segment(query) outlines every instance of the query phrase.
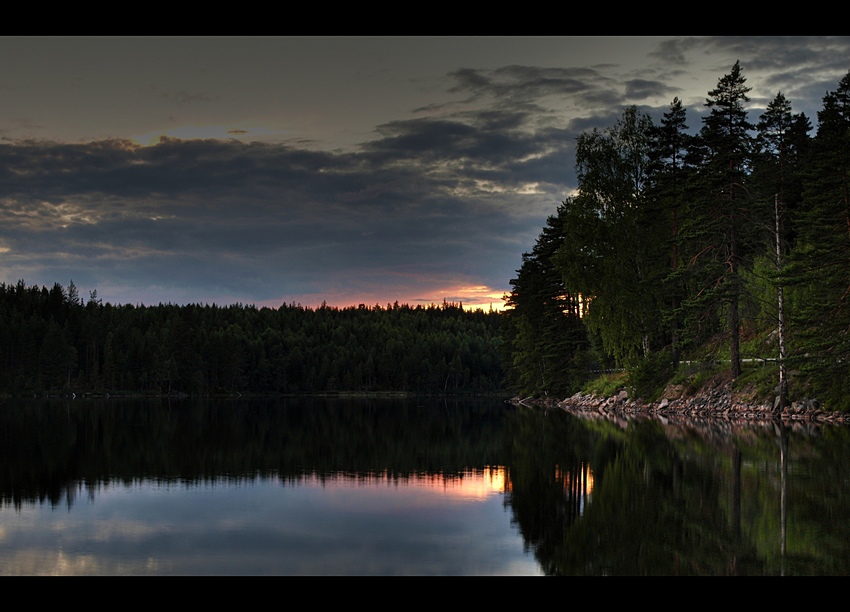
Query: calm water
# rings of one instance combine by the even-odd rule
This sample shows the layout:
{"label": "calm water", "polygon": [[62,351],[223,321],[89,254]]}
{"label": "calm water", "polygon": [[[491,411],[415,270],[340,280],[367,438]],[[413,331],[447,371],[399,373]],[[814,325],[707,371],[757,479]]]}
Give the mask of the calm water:
{"label": "calm water", "polygon": [[5,400],[0,409],[0,575],[674,575],[847,575],[850,567],[850,429],[843,427],[734,426],[724,421],[686,422],[584,420],[560,411],[516,409],[497,399],[469,401],[441,400],[135,400]]}

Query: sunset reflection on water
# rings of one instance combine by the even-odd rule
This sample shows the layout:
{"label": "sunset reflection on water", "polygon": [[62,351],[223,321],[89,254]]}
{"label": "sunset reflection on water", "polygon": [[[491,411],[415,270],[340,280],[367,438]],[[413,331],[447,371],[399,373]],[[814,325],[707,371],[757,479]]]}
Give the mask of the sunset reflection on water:
{"label": "sunset reflection on water", "polygon": [[97,484],[67,508],[36,504],[0,511],[5,552],[0,553],[0,573],[7,575],[173,575],[177,574],[380,575],[540,575],[540,569],[533,556],[527,553],[503,500],[510,487],[509,469],[501,465],[442,473],[343,472],[231,477],[189,482],[142,479],[129,483]]}
{"label": "sunset reflection on water", "polygon": [[460,500],[480,501],[510,491],[509,471],[505,466],[488,466],[480,469],[468,469],[459,473],[418,473],[400,476],[393,474],[388,471],[359,474],[340,473],[329,476],[309,475],[301,484],[320,483],[327,486],[388,486],[405,487],[411,490],[420,489],[425,492],[436,493]]}

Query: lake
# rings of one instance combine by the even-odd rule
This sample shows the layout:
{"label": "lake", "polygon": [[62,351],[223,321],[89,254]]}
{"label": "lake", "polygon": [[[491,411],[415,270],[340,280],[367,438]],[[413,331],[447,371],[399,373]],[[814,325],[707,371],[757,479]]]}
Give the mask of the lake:
{"label": "lake", "polygon": [[722,420],[684,421],[583,419],[559,410],[516,408],[497,398],[328,399],[320,398],[240,399],[4,399],[0,412],[0,575],[387,575],[447,576],[606,575],[844,575],[850,572],[850,428],[796,424],[736,425]]}

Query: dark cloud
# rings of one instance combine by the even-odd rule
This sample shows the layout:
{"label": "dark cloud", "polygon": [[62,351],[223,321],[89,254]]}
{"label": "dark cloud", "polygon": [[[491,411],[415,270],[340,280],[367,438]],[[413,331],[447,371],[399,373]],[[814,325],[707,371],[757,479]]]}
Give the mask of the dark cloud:
{"label": "dark cloud", "polygon": [[[483,131],[454,121],[413,121],[384,126],[384,135],[355,153],[314,152],[286,145],[246,144],[235,141],[165,139],[149,148],[122,141],[104,141],[75,145],[43,141],[0,146],[3,197],[0,201],[0,246],[8,248],[5,270],[32,271],[39,267],[74,278],[78,287],[117,284],[110,278],[132,279],[146,304],[165,294],[178,301],[193,293],[201,301],[216,301],[214,296],[251,296],[258,302],[286,294],[317,294],[330,290],[353,293],[383,282],[397,282],[400,294],[421,290],[426,273],[450,268],[456,276],[504,287],[512,268],[493,273],[494,259],[509,265],[519,247],[511,241],[532,231],[555,201],[546,195],[517,193],[522,159],[540,150],[529,137],[510,139],[505,134],[522,124],[522,120],[499,112],[480,118],[491,129]],[[533,221],[517,210],[535,208],[541,212]],[[552,166],[538,162],[541,181]],[[109,301],[106,288],[98,293]]]}
{"label": "dark cloud", "polygon": [[[523,178],[515,172],[518,165],[525,165],[530,157],[559,155],[568,144],[560,139],[564,134],[551,129],[530,132],[516,128],[524,122],[516,117],[506,117],[503,113],[496,116],[489,114],[465,117],[476,125],[455,121],[425,119],[388,124],[380,128],[384,138],[365,144],[366,160],[377,166],[392,164],[421,168],[422,164],[429,164],[433,172],[460,178],[464,176],[479,179],[485,176],[514,184]],[[534,179],[551,181],[557,177],[538,176]]]}
{"label": "dark cloud", "polygon": [[635,102],[651,97],[657,96],[661,94],[668,95],[672,98],[672,92],[676,90],[658,81],[654,81],[642,79],[633,79],[625,82],[625,94],[628,99]]}
{"label": "dark cloud", "polygon": [[650,52],[649,56],[658,60],[668,67],[683,67],[690,64],[689,57],[690,53],[704,44],[700,38],[684,37],[665,40],[660,43],[656,51]]}
{"label": "dark cloud", "polygon": [[450,74],[458,83],[449,91],[458,92],[469,92],[474,99],[483,96],[492,96],[498,104],[510,103],[514,108],[525,103],[536,109],[543,99],[553,96],[590,101],[607,98],[610,94],[611,89],[616,87],[615,82],[594,68],[545,68],[530,66],[511,65],[492,70],[461,69]]}
{"label": "dark cloud", "polygon": [[850,51],[850,37],[846,36],[724,36],[720,37],[708,37],[694,41],[694,47],[700,46],[705,52],[722,56],[733,56],[740,60],[743,67],[748,67],[754,71],[763,72],[770,76],[791,70],[806,70],[816,73],[846,69],[847,52]]}

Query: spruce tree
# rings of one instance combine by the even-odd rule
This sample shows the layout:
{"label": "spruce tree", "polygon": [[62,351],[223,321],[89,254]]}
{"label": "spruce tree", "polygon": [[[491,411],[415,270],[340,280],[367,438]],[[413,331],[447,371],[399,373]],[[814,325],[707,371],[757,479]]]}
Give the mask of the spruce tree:
{"label": "spruce tree", "polygon": [[804,208],[797,214],[798,240],[784,275],[785,281],[795,289],[799,302],[798,313],[791,319],[796,331],[790,353],[796,364],[812,381],[815,394],[838,408],[850,409],[850,338],[847,331],[850,326],[850,206],[850,71],[835,89],[824,96],[822,109],[818,113],[818,130],[812,141],[809,161],[803,183]]}
{"label": "spruce tree", "polygon": [[757,125],[757,140],[759,147],[751,179],[759,198],[773,202],[774,222],[769,242],[761,259],[766,263],[762,267],[771,281],[766,288],[776,295],[762,295],[759,311],[772,337],[776,337],[779,361],[778,409],[784,408],[788,400],[787,353],[788,330],[786,312],[785,285],[780,277],[795,235],[794,227],[790,220],[801,205],[802,196],[801,187],[802,165],[807,147],[809,123],[803,114],[793,115],[790,102],[780,91],[767,106]]}
{"label": "spruce tree", "polygon": [[783,254],[788,252],[793,246],[796,234],[794,223],[798,210],[802,204],[802,183],[803,167],[809,147],[811,126],[809,119],[803,113],[793,114],[791,104],[780,91],[767,106],[757,125],[758,154],[754,168],[752,180],[762,197],[770,199],[777,195],[780,209],[780,230]]}
{"label": "spruce tree", "polygon": [[648,201],[660,217],[668,220],[667,241],[669,245],[669,273],[666,278],[664,291],[669,309],[666,313],[670,335],[669,342],[673,367],[677,367],[679,359],[679,308],[683,295],[683,290],[679,271],[681,259],[679,245],[680,212],[685,206],[685,187],[688,169],[686,162],[690,138],[687,132],[686,111],[679,98],[675,97],[661,119],[661,124],[652,131],[652,142],[650,150],[650,183]]}

